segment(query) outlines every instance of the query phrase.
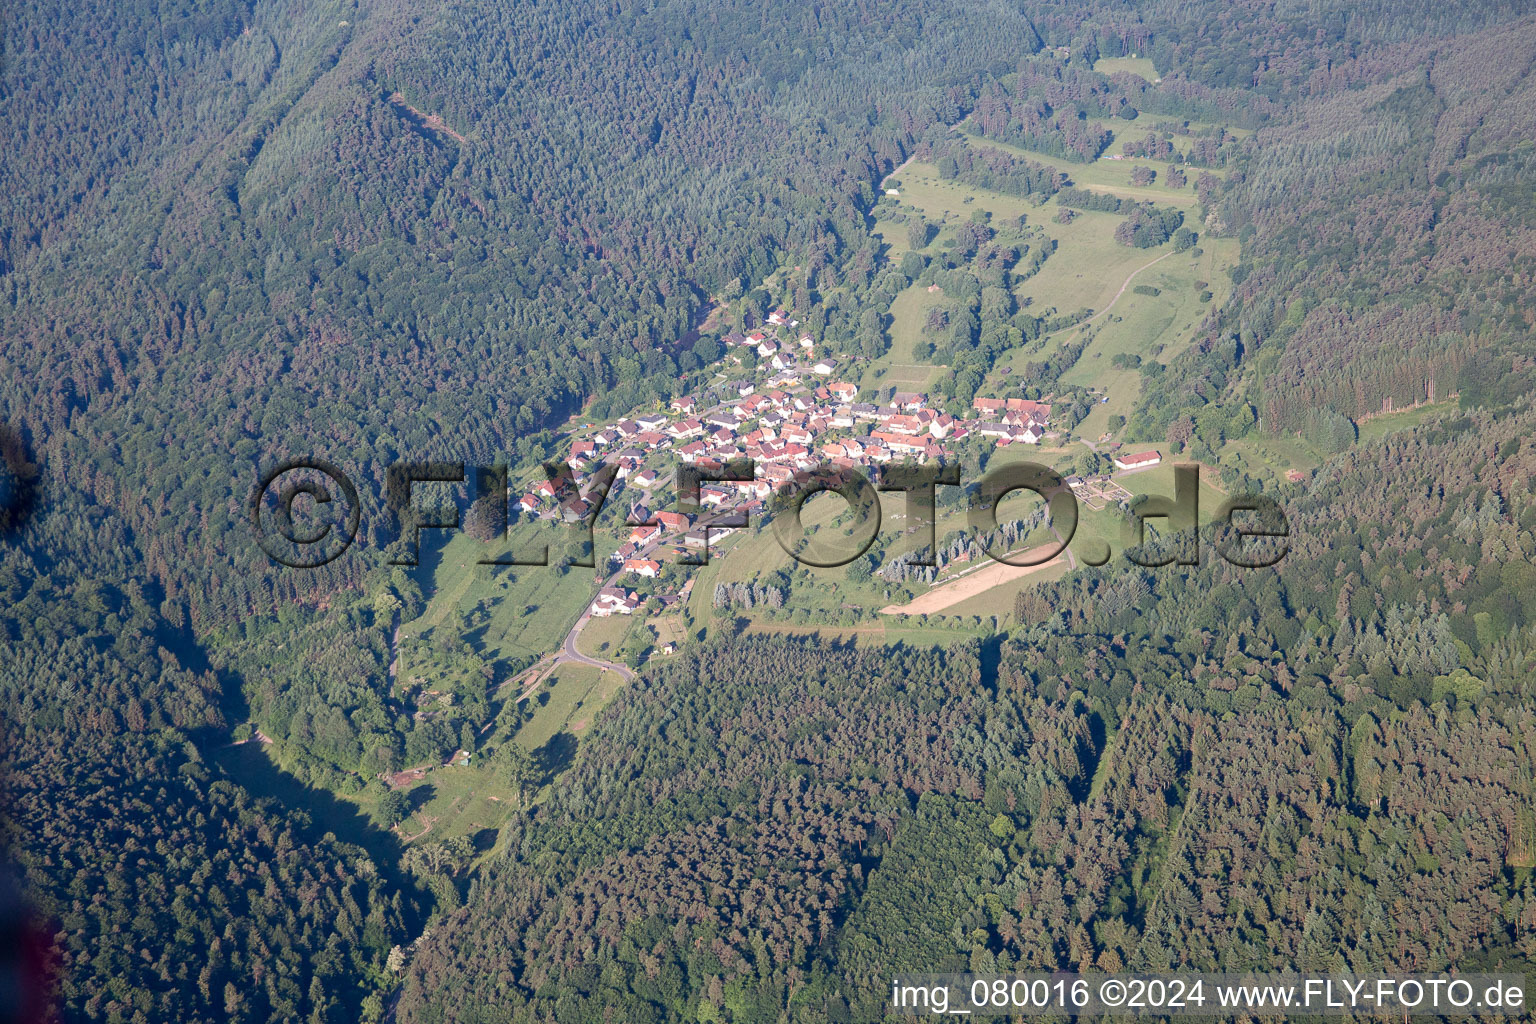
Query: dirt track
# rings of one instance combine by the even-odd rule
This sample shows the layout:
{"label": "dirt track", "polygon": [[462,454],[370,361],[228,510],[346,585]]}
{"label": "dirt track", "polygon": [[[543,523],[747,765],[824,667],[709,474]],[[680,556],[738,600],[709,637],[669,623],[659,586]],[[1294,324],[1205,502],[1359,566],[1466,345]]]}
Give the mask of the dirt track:
{"label": "dirt track", "polygon": [[[911,615],[936,613],[963,602],[997,586],[1019,579],[1061,562],[1063,558],[1059,555],[1038,565],[1018,566],[995,562],[983,568],[972,571],[949,583],[944,584],[904,605],[890,605],[880,609],[880,614],[898,614]],[[1042,551],[1044,546],[1033,551]]]}

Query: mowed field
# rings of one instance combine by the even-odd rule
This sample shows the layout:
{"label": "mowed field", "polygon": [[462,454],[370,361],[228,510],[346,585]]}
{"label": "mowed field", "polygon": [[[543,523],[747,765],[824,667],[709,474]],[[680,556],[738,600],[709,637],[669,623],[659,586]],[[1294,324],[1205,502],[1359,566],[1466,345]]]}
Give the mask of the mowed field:
{"label": "mowed field", "polygon": [[1115,58],[1103,57],[1094,63],[1093,71],[1107,75],[1119,73],[1128,73],[1140,76],[1150,84],[1158,79],[1154,63],[1147,57],[1119,57]]}
{"label": "mowed field", "polygon": [[944,296],[921,285],[913,284],[896,296],[890,309],[892,320],[890,329],[891,345],[886,353],[864,365],[858,384],[862,388],[894,386],[901,390],[925,390],[945,368],[918,357],[917,348],[922,342],[921,333],[929,309],[943,302]]}
{"label": "mowed field", "polygon": [[[1109,415],[1130,416],[1140,394],[1142,375],[1138,369],[1113,366],[1114,356],[1123,354],[1166,363],[1189,347],[1205,315],[1225,302],[1232,286],[1226,270],[1236,263],[1238,243],[1235,239],[1202,240],[1202,244],[1181,254],[1166,246],[1154,251],[1168,255],[1135,274],[1125,292],[1098,318],[1095,336],[1074,367],[1061,377],[1064,383],[1099,389],[1109,401],[1099,404],[1077,428],[1079,436],[1095,439],[1105,432]],[[1158,289],[1158,295],[1136,293],[1137,285]],[[1077,335],[1070,330],[1054,341],[1065,344]],[[1211,292],[1210,300],[1201,301],[1203,291]]]}
{"label": "mowed field", "polygon": [[[1223,178],[1225,172],[1193,167],[1184,168],[1188,182],[1183,188],[1170,188],[1165,181],[1166,162],[1126,157],[1115,159],[1124,141],[1136,141],[1153,133],[1151,119],[1144,123],[1100,122],[1114,134],[1114,140],[1102,156],[1090,163],[1076,163],[979,135],[962,126],[961,132],[969,144],[977,148],[992,148],[1016,155],[1065,173],[1074,186],[1137,201],[1151,201],[1187,209],[1195,207],[1199,202],[1194,186],[1200,175],[1207,173]],[[1156,178],[1149,186],[1132,185],[1131,174],[1137,165],[1149,167],[1156,172]],[[1171,140],[1176,150],[1188,152],[1190,140],[1176,136]]]}
{"label": "mowed field", "polygon": [[[502,567],[477,564],[480,559],[502,553],[505,548],[483,544],[456,530],[444,542],[439,531],[423,531],[420,562],[416,574],[428,603],[420,618],[402,625],[402,637],[416,636],[446,625],[463,629],[471,645],[488,661],[536,658],[552,649],[569,630],[594,593],[592,570],[574,569],[561,575],[551,566]],[[545,523],[514,527],[515,544],[550,542],[553,561],[561,535],[559,528]],[[401,663],[399,678],[409,678],[409,663]]]}

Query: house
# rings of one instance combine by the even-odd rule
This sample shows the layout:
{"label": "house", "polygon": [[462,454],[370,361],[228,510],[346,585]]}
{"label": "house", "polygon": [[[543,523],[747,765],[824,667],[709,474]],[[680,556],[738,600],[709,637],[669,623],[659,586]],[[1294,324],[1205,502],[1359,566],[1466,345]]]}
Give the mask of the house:
{"label": "house", "polygon": [[1052,405],[1019,398],[1011,398],[1006,400],[1005,407],[1007,413],[1029,420],[1048,421]]}
{"label": "house", "polygon": [[632,559],[626,561],[622,567],[624,572],[638,575],[649,578],[654,578],[659,574],[661,567],[659,562],[648,559]]}
{"label": "house", "polygon": [[819,360],[814,364],[813,369],[816,374],[824,376],[830,375],[836,371],[838,366],[837,360],[829,358],[824,358]]}
{"label": "house", "polygon": [[597,445],[608,445],[614,443],[620,439],[620,435],[612,429],[606,429],[594,435],[593,440]]}
{"label": "house", "polygon": [[534,489],[535,494],[542,497],[553,497],[556,492],[556,485],[554,481],[546,479],[537,484]]}
{"label": "house", "polygon": [[605,617],[615,614],[632,614],[640,605],[637,595],[620,587],[606,587],[601,590],[591,606],[591,615],[598,617]]}
{"label": "house", "polygon": [[904,454],[921,453],[926,452],[928,445],[927,439],[882,431],[876,431],[871,434],[872,438],[880,442],[893,451]]}
{"label": "house", "polygon": [[656,522],[664,529],[669,532],[679,532],[688,528],[690,521],[686,515],[674,512],[661,512],[656,514]]}
{"label": "house", "polygon": [[666,433],[675,439],[681,440],[702,435],[704,427],[697,419],[684,419],[667,427]]}
{"label": "house", "polygon": [[786,352],[778,352],[773,355],[770,361],[771,366],[777,370],[781,370],[786,369],[794,365],[794,358]]}
{"label": "house", "polygon": [[716,486],[707,486],[700,489],[699,500],[702,505],[716,508],[730,498],[729,492]]}
{"label": "house", "polygon": [[519,500],[517,504],[525,513],[532,513],[536,512],[539,506],[539,500],[537,496],[531,493],[525,495]]}
{"label": "house", "polygon": [[811,335],[807,334],[802,336],[797,340],[801,348],[809,350],[814,346],[814,340]]}
{"label": "house", "polygon": [[639,416],[636,421],[644,431],[648,432],[657,431],[663,428],[667,422],[667,416],[658,413]]}
{"label": "house", "polygon": [[670,406],[672,410],[685,416],[691,415],[696,410],[697,404],[696,397],[689,395],[671,399]]}
{"label": "house", "polygon": [[765,339],[757,345],[757,352],[760,358],[767,358],[775,354],[778,350],[778,346],[777,342],[771,339]]}
{"label": "house", "polygon": [[640,471],[634,476],[633,483],[637,486],[641,488],[647,489],[655,485],[659,477],[658,472],[654,469],[647,468]]}
{"label": "house", "polygon": [[778,325],[786,324],[788,321],[788,316],[787,312],[780,310],[774,310],[767,315],[767,322],[771,324]]}
{"label": "house", "polygon": [[729,386],[736,391],[738,397],[744,398],[752,394],[755,390],[755,384],[751,381],[738,381]]}
{"label": "house", "polygon": [[708,451],[708,446],[702,441],[694,441],[677,450],[678,455],[681,461],[691,464],[696,462],[705,456]]}
{"label": "house", "polygon": [[1140,469],[1156,465],[1161,462],[1161,455],[1157,450],[1117,456],[1113,460],[1113,464],[1118,468],[1123,470]]}
{"label": "house", "polygon": [[627,438],[631,437],[641,432],[642,428],[638,423],[632,420],[623,420],[616,424],[613,429],[618,433],[620,437]]}
{"label": "house", "polygon": [[827,389],[831,396],[842,403],[851,403],[856,396],[857,392],[856,386],[847,382],[835,382],[827,385]]}
{"label": "house", "polygon": [[646,544],[660,536],[662,532],[662,526],[650,522],[634,526],[630,535],[629,542],[637,546]]}
{"label": "house", "polygon": [[899,197],[900,194],[899,189],[893,188],[886,188],[883,193],[889,197]]}
{"label": "house", "polygon": [[913,412],[923,409],[926,404],[926,396],[919,393],[910,393],[898,392],[893,395],[892,404],[905,411]]}

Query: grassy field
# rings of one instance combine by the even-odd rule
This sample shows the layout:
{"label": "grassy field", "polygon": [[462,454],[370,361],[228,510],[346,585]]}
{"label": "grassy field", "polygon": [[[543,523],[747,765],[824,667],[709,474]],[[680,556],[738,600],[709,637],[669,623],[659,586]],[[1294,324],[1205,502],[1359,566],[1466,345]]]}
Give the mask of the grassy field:
{"label": "grassy field", "polygon": [[955,616],[996,616],[1010,620],[1014,609],[1016,595],[1023,590],[1061,578],[1071,570],[1066,561],[1062,559],[1060,563],[1048,566],[1025,577],[1001,584],[966,600],[950,606],[944,614]]}
{"label": "grassy field", "polygon": [[[1125,354],[1166,363],[1188,347],[1205,315],[1225,301],[1232,285],[1225,271],[1237,260],[1237,242],[1233,239],[1216,239],[1181,254],[1164,247],[1152,251],[1169,255],[1135,275],[1129,288],[1109,307],[1091,343],[1073,368],[1063,375],[1063,383],[1098,388],[1109,401],[1098,405],[1075,430],[1081,437],[1096,438],[1105,433],[1110,415],[1129,416],[1139,397],[1142,379],[1139,369],[1114,367],[1114,356]],[[1136,293],[1133,288],[1144,285],[1159,290],[1156,296]],[[1077,331],[1063,333],[1061,343],[1071,340]],[[1212,299],[1202,302],[1199,295],[1209,289]],[[1205,282],[1206,289],[1196,288],[1198,282]]]}
{"label": "grassy field", "polygon": [[1377,440],[1391,433],[1412,428],[1428,420],[1453,411],[1456,407],[1456,402],[1448,400],[1434,403],[1428,403],[1409,409],[1370,417],[1358,424],[1359,441],[1365,443]]}
{"label": "grassy field", "polygon": [[[746,632],[776,635],[805,636],[816,635],[826,639],[853,640],[859,647],[874,647],[901,644],[912,647],[929,646],[944,646],[962,640],[987,635],[988,630],[967,622],[958,622],[947,616],[925,622],[920,618],[909,619],[900,617],[866,622],[853,626],[787,623],[774,621],[753,621]],[[996,614],[1012,613],[1012,597],[1004,610]],[[965,612],[968,617],[982,612]],[[989,610],[986,615],[994,614],[994,610]]]}
{"label": "grassy field", "polygon": [[516,734],[515,741],[526,749],[536,751],[544,747],[561,732],[569,732],[578,736],[589,728],[593,717],[623,686],[623,678],[616,673],[581,664],[568,663],[560,666],[533,699],[535,704],[533,716]]}
{"label": "grassy field", "polygon": [[489,838],[481,834],[488,829],[498,829],[516,806],[516,796],[492,767],[468,765],[434,769],[419,783],[407,791],[414,809],[413,814],[400,824],[399,831],[414,844],[437,842],[456,836],[469,836],[484,844]]}
{"label": "grassy field", "polygon": [[[461,533],[453,533],[445,543],[431,543],[431,533],[424,535],[419,566],[415,571],[428,605],[419,619],[402,625],[402,637],[424,635],[455,620],[463,625],[466,638],[486,661],[528,661],[551,650],[572,626],[593,595],[592,570],[574,569],[562,574],[549,566],[501,567],[476,564],[491,549]],[[531,537],[559,539],[555,527],[530,525],[518,528],[516,536],[520,543]],[[398,678],[409,679],[412,671],[408,659],[402,659]]]}
{"label": "grassy field", "polygon": [[929,309],[943,302],[944,296],[915,283],[899,294],[893,302],[890,311],[892,322],[890,330],[892,342],[887,352],[877,359],[865,364],[859,384],[862,388],[895,386],[903,390],[924,390],[943,371],[943,367],[930,364],[917,355],[916,348],[921,341],[921,330]]}
{"label": "grassy field", "polygon": [[1114,231],[1123,218],[1115,214],[1087,212],[1079,214],[1070,225],[1056,224],[1052,218],[1042,218],[1044,228],[1057,241],[1057,248],[1037,273],[1023,282],[1015,291],[1020,304],[1038,316],[1051,307],[1065,314],[1085,308],[1098,312],[1107,309],[1126,280],[1133,273],[1164,253],[1167,249],[1138,249],[1114,242]]}
{"label": "grassy field", "polygon": [[1093,66],[1093,71],[1108,75],[1123,72],[1138,75],[1151,84],[1159,78],[1152,62],[1149,58],[1139,57],[1127,57],[1109,58],[1105,57],[1096,61]]}
{"label": "grassy field", "polygon": [[[1039,316],[1050,310],[1065,314],[1087,309],[1095,311],[1096,336],[1075,367],[1063,377],[1065,383],[1100,389],[1110,401],[1099,405],[1077,429],[1080,436],[1097,437],[1105,432],[1110,415],[1129,415],[1140,393],[1141,377],[1139,370],[1111,366],[1114,355],[1125,353],[1166,362],[1189,344],[1205,312],[1226,300],[1231,284],[1225,272],[1237,259],[1237,242],[1230,239],[1209,239],[1185,253],[1173,253],[1170,246],[1139,250],[1116,243],[1113,237],[1120,215],[1081,211],[1069,225],[1054,222],[1054,204],[1039,208],[1024,200],[941,179],[932,165],[914,163],[903,170],[901,203],[946,228],[983,208],[996,220],[1024,216],[1056,242],[1056,249],[1038,272],[1015,287],[1019,304]],[[911,347],[927,308],[926,293],[915,285],[893,303],[895,343],[887,356],[871,365],[865,383],[896,383],[889,373],[894,364],[915,362]],[[1078,328],[1068,328],[1036,344],[1009,352],[997,365],[1018,372],[1027,362],[1076,337]],[[921,386],[929,379],[922,371],[899,382],[905,386]],[[1137,284],[1159,289],[1156,297],[1135,292]],[[1000,375],[991,379],[992,387],[1005,386]],[[1212,293],[1209,301],[1199,301],[1206,289]]]}
{"label": "grassy field", "polygon": [[[1202,173],[1211,173],[1221,178],[1222,172],[1191,168],[1186,169],[1188,184],[1182,188],[1170,188],[1164,180],[1166,163],[1135,158],[1109,159],[1120,152],[1121,142],[1137,140],[1151,133],[1151,122],[1141,127],[1110,122],[1105,124],[1116,137],[1103,156],[1091,163],[1076,163],[1012,145],[963,130],[964,136],[971,145],[980,148],[990,147],[1014,154],[1063,172],[1075,186],[1138,201],[1151,201],[1187,209],[1198,204],[1194,183]],[[1132,170],[1138,165],[1149,166],[1157,172],[1157,179],[1150,185],[1138,186],[1131,183]],[[1188,141],[1175,136],[1173,143],[1176,149],[1188,149]]]}
{"label": "grassy field", "polygon": [[1288,470],[1309,471],[1321,464],[1322,456],[1299,438],[1291,436],[1279,437],[1256,436],[1227,441],[1218,453],[1221,463],[1232,465],[1257,478],[1267,469],[1281,475]]}
{"label": "grassy field", "polygon": [[615,660],[617,651],[638,620],[636,615],[614,615],[605,618],[596,617],[588,621],[578,636],[577,649],[587,656],[604,660]]}

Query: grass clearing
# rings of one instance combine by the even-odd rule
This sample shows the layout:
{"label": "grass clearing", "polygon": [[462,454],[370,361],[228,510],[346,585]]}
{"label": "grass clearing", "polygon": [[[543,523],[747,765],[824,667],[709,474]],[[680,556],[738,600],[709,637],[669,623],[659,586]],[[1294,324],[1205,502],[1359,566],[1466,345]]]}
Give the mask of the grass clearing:
{"label": "grass clearing", "polygon": [[930,292],[926,287],[914,284],[897,295],[890,308],[892,323],[890,328],[891,344],[887,352],[865,366],[859,382],[861,387],[870,388],[895,385],[903,389],[926,389],[937,376],[943,372],[944,367],[930,364],[920,357],[917,350],[922,341],[921,332],[929,310],[946,299],[941,292]]}
{"label": "grass clearing", "polygon": [[546,747],[560,732],[576,733],[589,727],[593,716],[615,695],[624,682],[617,673],[578,663],[567,663],[559,666],[532,699],[535,705],[532,718],[519,729],[513,740],[530,752]]}
{"label": "grass clearing", "polygon": [[610,661],[615,660],[616,653],[641,616],[631,615],[614,615],[606,617],[594,617],[585,624],[577,639],[577,648],[579,652],[593,658]]}
{"label": "grass clearing", "polygon": [[[1188,210],[1199,203],[1193,184],[1203,172],[1221,176],[1219,171],[1190,167],[1184,169],[1189,182],[1182,188],[1171,188],[1165,182],[1166,162],[1134,158],[1110,159],[1120,153],[1120,142],[1144,137],[1151,133],[1151,124],[1139,129],[1107,121],[1105,125],[1115,134],[1115,138],[1103,156],[1090,163],[1076,163],[996,140],[962,129],[962,133],[970,145],[979,148],[989,147],[1023,157],[1066,174],[1075,186],[1136,201],[1151,201]],[[1131,184],[1131,175],[1135,166],[1148,166],[1158,173],[1151,185],[1141,186]],[[1174,144],[1177,149],[1188,149],[1181,137],[1175,136]]]}
{"label": "grass clearing", "polygon": [[[1174,253],[1137,274],[1100,323],[1095,336],[1074,367],[1062,376],[1063,383],[1098,388],[1109,401],[1098,404],[1076,430],[1081,437],[1097,438],[1106,432],[1110,415],[1130,416],[1140,395],[1142,376],[1140,369],[1113,365],[1116,355],[1138,356],[1144,361],[1168,362],[1188,347],[1207,313],[1225,300],[1231,281],[1224,272],[1236,259],[1236,240],[1219,239],[1183,253]],[[1132,289],[1138,285],[1156,288],[1158,295],[1139,294]],[[1212,292],[1212,300],[1203,303],[1199,295],[1205,290]],[[1071,331],[1062,336],[1063,343],[1077,334]],[[1197,282],[1205,282],[1207,289],[1196,289]]]}
{"label": "grass clearing", "polygon": [[[564,637],[591,599],[593,590],[591,570],[575,569],[562,574],[550,566],[502,567],[476,564],[481,558],[490,557],[496,550],[461,533],[453,533],[446,542],[430,543],[431,531],[422,545],[417,577],[428,603],[420,618],[401,625],[402,638],[427,634],[434,629],[449,626],[463,629],[465,638],[481,657],[499,665],[498,675],[547,653]],[[553,549],[559,537],[554,526],[521,523],[514,531],[517,543],[548,540]],[[411,678],[410,660],[403,655],[398,677],[403,681]]]}
{"label": "grass clearing", "polygon": [[1358,435],[1361,443],[1376,441],[1394,432],[1410,429],[1431,419],[1454,410],[1456,404],[1450,400],[1428,403],[1399,411],[1374,415],[1360,422],[1358,426]]}
{"label": "grass clearing", "polygon": [[1140,76],[1150,84],[1158,80],[1158,76],[1152,60],[1148,58],[1131,56],[1132,57],[1102,57],[1093,64],[1093,71],[1107,75],[1118,73],[1128,73]]}

